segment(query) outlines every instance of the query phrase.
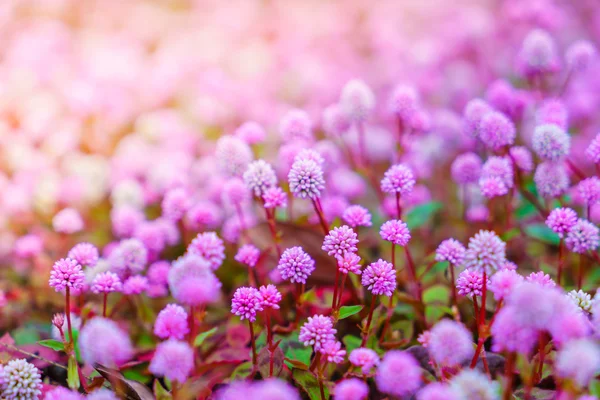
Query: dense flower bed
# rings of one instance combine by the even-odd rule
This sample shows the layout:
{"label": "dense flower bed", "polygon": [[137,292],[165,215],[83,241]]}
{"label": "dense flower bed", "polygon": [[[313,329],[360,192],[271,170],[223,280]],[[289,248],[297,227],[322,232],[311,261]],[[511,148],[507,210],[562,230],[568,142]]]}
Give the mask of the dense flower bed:
{"label": "dense flower bed", "polygon": [[600,10],[593,2],[527,1],[455,2],[280,1],[132,1],[16,0],[0,4],[0,30],[4,39],[0,51],[0,222],[0,400],[218,399],[386,399],[449,400],[538,399],[588,400],[600,397],[600,268],[600,133],[600,64],[595,46],[600,34]]}

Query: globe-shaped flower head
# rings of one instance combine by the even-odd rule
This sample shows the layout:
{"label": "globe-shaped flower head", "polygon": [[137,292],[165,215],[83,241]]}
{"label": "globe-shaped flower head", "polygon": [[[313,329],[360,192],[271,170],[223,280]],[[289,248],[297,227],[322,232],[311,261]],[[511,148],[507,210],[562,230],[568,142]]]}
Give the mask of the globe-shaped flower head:
{"label": "globe-shaped flower head", "polygon": [[210,263],[211,270],[217,270],[221,265],[225,258],[225,249],[223,240],[221,240],[215,232],[205,232],[197,235],[192,241],[188,247],[187,252],[190,254],[194,254],[200,256]]}
{"label": "globe-shaped flower head", "polygon": [[375,380],[377,387],[381,392],[389,394],[396,397],[401,397],[415,392],[421,385],[422,370],[418,363],[412,355],[407,352],[393,350],[386,353],[378,368]]}
{"label": "globe-shaped flower head", "polygon": [[372,368],[378,365],[380,360],[378,354],[373,350],[366,348],[357,348],[350,353],[349,360],[351,364],[357,367],[360,367],[363,373],[368,374]]}
{"label": "globe-shaped flower head", "polygon": [[371,216],[370,212],[365,208],[359,205],[351,205],[345,209],[342,218],[347,224],[353,228],[361,226],[368,227],[372,226]]}
{"label": "globe-shaped flower head", "polygon": [[347,253],[351,252],[352,253],[357,251],[358,238],[356,233],[349,227],[343,224],[343,226],[334,228],[325,236],[322,249],[332,256],[343,256]]}
{"label": "globe-shaped flower head", "polygon": [[234,256],[235,260],[252,268],[256,265],[260,256],[260,250],[253,245],[247,244],[240,247],[235,257]]}
{"label": "globe-shaped flower head", "polygon": [[193,369],[194,365],[194,351],[186,342],[170,339],[158,345],[149,366],[150,372],[157,376],[163,376],[172,381],[176,381],[182,383],[186,381]]}
{"label": "globe-shaped flower head", "polygon": [[221,172],[228,176],[241,176],[253,158],[252,152],[249,146],[245,142],[238,138],[230,135],[223,136],[217,141],[215,149],[215,155],[218,167]]}
{"label": "globe-shaped flower head", "polygon": [[546,225],[556,233],[561,238],[570,231],[572,227],[576,224],[577,220],[577,213],[573,210],[569,208],[556,208],[551,211],[546,220]]}
{"label": "globe-shaped flower head", "polygon": [[263,160],[259,159],[250,163],[243,175],[244,182],[250,191],[252,191],[255,196],[260,197],[264,195],[268,189],[274,187],[277,183],[277,178],[275,172],[270,164]]}
{"label": "globe-shaped flower head", "polygon": [[298,246],[284,250],[277,267],[283,279],[289,280],[293,283],[306,283],[306,280],[315,269],[315,263],[313,259]]}
{"label": "globe-shaped flower head", "polygon": [[346,83],[341,93],[339,103],[351,120],[356,121],[363,121],[368,118],[375,106],[375,97],[371,89],[362,80],[354,79]]}
{"label": "globe-shaped flower head", "polygon": [[563,194],[569,188],[569,176],[565,167],[561,163],[543,162],[536,169],[534,176],[534,180],[538,193],[545,198],[554,198]]}
{"label": "globe-shaped flower head", "polygon": [[352,378],[348,379],[345,379],[337,383],[334,389],[333,393],[336,400],[367,400],[369,393],[369,388],[367,384],[361,380],[357,378]]}
{"label": "globe-shaped flower head", "polygon": [[467,103],[463,112],[464,124],[464,132],[473,137],[479,137],[481,130],[481,122],[485,114],[486,115],[493,110],[488,103],[481,99],[475,99],[471,100]]}
{"label": "globe-shaped flower head", "polygon": [[503,114],[499,112],[492,111],[484,115],[480,124],[480,132],[479,137],[486,147],[493,150],[498,150],[505,146],[513,144],[516,136],[516,130],[514,125],[510,119]]}
{"label": "globe-shaped flower head", "polygon": [[390,111],[399,118],[406,122],[416,113],[419,107],[419,97],[417,92],[412,86],[406,85],[399,85],[394,90],[390,98],[389,105]]}
{"label": "globe-shaped flower head", "polygon": [[111,265],[111,269],[120,275],[133,274],[140,272],[144,269],[148,261],[148,251],[141,241],[137,239],[127,239],[120,242],[116,248],[112,252],[109,257],[109,262]]}
{"label": "globe-shaped flower head", "polygon": [[446,319],[437,323],[430,331],[427,348],[432,358],[438,365],[445,366],[457,366],[470,359],[473,355],[473,339],[471,333],[463,324]]}
{"label": "globe-shaped flower head", "polygon": [[466,269],[460,273],[456,281],[456,287],[458,290],[459,295],[464,296],[471,297],[480,296],[482,295],[483,281],[483,273],[478,270],[472,270]]}
{"label": "globe-shaped flower head", "polygon": [[570,148],[570,136],[560,127],[554,124],[545,124],[536,127],[532,139],[532,147],[533,149],[539,157],[545,160],[554,162],[562,160],[568,155]]}
{"label": "globe-shaped flower head", "polygon": [[596,164],[600,163],[600,134],[597,134],[594,138],[590,143],[585,152],[585,154],[590,161],[595,164]]}
{"label": "globe-shaped flower head", "polygon": [[261,298],[261,304],[263,308],[280,309],[279,305],[278,305],[282,298],[281,293],[277,289],[275,285],[270,284],[266,286],[262,285],[259,289],[259,291]]}
{"label": "globe-shaped flower head", "polygon": [[299,341],[303,342],[305,346],[312,345],[315,351],[320,351],[325,344],[330,341],[335,341],[335,337],[336,329],[333,328],[333,322],[330,317],[321,315],[315,315],[308,318],[308,321],[301,327],[299,335]]}
{"label": "globe-shaped flower head", "polygon": [[481,230],[473,237],[469,241],[468,247],[465,256],[465,268],[471,269],[490,274],[494,271],[502,267],[506,260],[506,243],[501,240],[494,232]]}
{"label": "globe-shaped flower head", "polygon": [[304,198],[316,199],[321,196],[321,191],[325,188],[325,184],[322,167],[316,162],[310,159],[298,159],[293,163],[288,175],[289,187],[292,194],[296,197],[306,199]]}
{"label": "globe-shaped flower head", "polygon": [[174,304],[168,304],[164,309],[160,311],[154,324],[154,333],[162,339],[172,338],[182,340],[189,332],[188,319],[188,315],[185,310],[181,306]]}
{"label": "globe-shaped flower head", "polygon": [[41,376],[39,371],[34,365],[29,363],[24,359],[15,359],[10,361],[0,368],[0,397],[7,400],[36,400],[40,398],[42,386]]}
{"label": "globe-shaped flower head", "polygon": [[80,265],[75,260],[68,258],[64,259],[61,259],[54,263],[50,276],[49,285],[54,288],[56,292],[61,292],[68,288],[71,290],[81,290],[84,286],[85,276]]}
{"label": "globe-shaped flower head", "polygon": [[396,270],[394,269],[392,264],[386,261],[379,259],[379,260],[371,264],[362,272],[361,284],[369,289],[373,295],[377,295],[392,296],[394,291],[396,288]]}
{"label": "globe-shaped flower head", "polygon": [[181,188],[175,188],[167,192],[164,197],[161,206],[163,216],[172,221],[179,221],[191,206],[191,200],[189,195],[185,189]]}
{"label": "globe-shaped flower head", "polygon": [[81,266],[94,267],[98,261],[99,257],[98,249],[92,244],[83,242],[76,245],[70,250],[68,254],[68,258],[72,259],[78,262]]}
{"label": "globe-shaped flower head", "polygon": [[482,160],[477,154],[469,152],[457,156],[451,166],[451,174],[454,181],[459,185],[463,185],[477,182],[481,176]]}
{"label": "globe-shaped flower head", "polygon": [[385,172],[384,177],[381,182],[381,188],[383,192],[392,194],[397,193],[401,195],[407,194],[411,192],[416,182],[415,179],[414,174],[411,168],[404,164],[396,164],[391,167]]}
{"label": "globe-shaped flower head", "polygon": [[88,321],[80,331],[79,342],[82,358],[88,365],[100,364],[111,367],[117,366],[130,359],[133,354],[133,348],[128,334],[120,329],[115,322],[109,319],[99,317],[95,317]]}
{"label": "globe-shaped flower head", "polygon": [[411,235],[407,225],[403,221],[399,220],[391,220],[386,222],[381,226],[380,231],[380,236],[385,240],[391,242],[395,245],[406,246],[411,239]]}
{"label": "globe-shaped flower head", "polygon": [[600,180],[597,176],[593,176],[580,181],[577,187],[578,193],[581,198],[585,203],[588,206],[594,205],[600,201]]}
{"label": "globe-shaped flower head", "polygon": [[454,239],[447,239],[442,242],[438,247],[436,251],[436,256],[435,258],[437,262],[448,261],[452,265],[457,266],[462,265],[465,256],[466,250],[464,246],[458,241]]}
{"label": "globe-shaped flower head", "polygon": [[91,288],[92,292],[97,294],[102,293],[118,292],[122,291],[123,287],[118,275],[109,271],[98,274],[93,280]]}
{"label": "globe-shaped flower head", "polygon": [[211,264],[202,257],[194,254],[187,254],[174,262],[168,274],[168,282],[171,293],[175,299],[184,304],[194,305],[201,305],[211,303],[217,300],[220,296],[221,283],[211,270]]}
{"label": "globe-shaped flower head", "polygon": [[526,36],[524,40],[518,56],[518,68],[522,75],[528,78],[541,74],[554,72],[558,70],[559,66],[559,59],[557,54],[556,45],[552,37],[546,31],[539,29],[534,29]]}
{"label": "globe-shaped flower head", "polygon": [[233,295],[231,312],[236,315],[240,316],[241,320],[247,319],[253,323],[256,319],[256,313],[263,310],[262,298],[260,292],[256,288],[250,287],[239,287]]}
{"label": "globe-shaped flower head", "polygon": [[303,141],[312,142],[313,138],[312,127],[312,123],[309,116],[305,111],[298,109],[294,109],[287,112],[282,118],[279,125],[279,132],[284,142]]}
{"label": "globe-shaped flower head", "polygon": [[568,65],[571,70],[575,72],[580,72],[585,71],[598,54],[594,44],[587,40],[578,40],[570,45],[566,52],[565,57]]}
{"label": "globe-shaped flower head", "polygon": [[595,250],[599,244],[599,229],[592,223],[583,219],[579,219],[575,225],[571,229],[566,236],[565,243],[568,249],[576,253],[584,253],[591,250]]}

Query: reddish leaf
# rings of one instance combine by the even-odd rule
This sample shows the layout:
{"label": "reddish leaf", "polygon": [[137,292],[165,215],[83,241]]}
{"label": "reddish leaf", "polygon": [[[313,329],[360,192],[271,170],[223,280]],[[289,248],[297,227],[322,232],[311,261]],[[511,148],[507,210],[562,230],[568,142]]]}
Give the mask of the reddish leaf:
{"label": "reddish leaf", "polygon": [[[265,346],[259,353],[257,359],[258,367],[262,377],[266,378],[270,376],[270,364],[271,354]],[[276,347],[272,355],[273,359],[273,372],[272,376],[278,376],[283,366],[284,355],[282,351],[279,347]]]}

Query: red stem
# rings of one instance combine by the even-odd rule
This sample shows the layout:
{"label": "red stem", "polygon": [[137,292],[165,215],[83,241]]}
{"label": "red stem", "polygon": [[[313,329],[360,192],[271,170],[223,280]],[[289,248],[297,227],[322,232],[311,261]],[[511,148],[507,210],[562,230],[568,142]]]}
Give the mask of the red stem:
{"label": "red stem", "polygon": [[415,265],[414,264],[410,251],[408,247],[404,247],[405,252],[407,261],[408,264],[412,282],[416,288],[417,299],[421,302],[422,302],[422,297],[421,288],[417,278]]}
{"label": "red stem", "polygon": [[339,276],[340,272],[338,267],[336,267],[335,282],[334,287],[334,291],[332,300],[332,304],[331,309],[332,311],[336,309],[336,303],[338,295],[338,288]]}
{"label": "red stem", "polygon": [[339,296],[336,304],[338,309],[340,308],[342,299],[343,293],[345,289],[347,274],[344,274],[342,277],[342,281],[339,292]]}
{"label": "red stem", "polygon": [[558,262],[557,281],[558,285],[560,286],[562,285],[561,281],[564,262],[564,257],[563,240],[564,239],[560,238],[559,245],[559,258]]}
{"label": "red stem", "polygon": [[318,216],[319,220],[320,223],[324,233],[325,236],[329,233],[329,229],[328,225],[325,220],[322,210],[321,206],[320,201],[317,197],[316,199],[312,199],[313,204],[316,212]]}
{"label": "red stem", "polygon": [[269,353],[270,357],[269,362],[269,376],[272,377],[273,375],[274,366],[274,362],[273,351],[274,351],[272,341],[272,334],[271,321],[269,311],[269,309],[266,309],[265,312],[267,328],[267,340]]}
{"label": "red stem", "polygon": [[397,193],[395,194],[396,198],[396,208],[398,216],[398,219],[401,219],[402,215],[402,208],[400,202],[400,193],[395,192]]}
{"label": "red stem", "polygon": [[451,276],[452,297],[454,306],[458,309],[458,305],[457,294],[456,290],[455,277],[454,265],[450,263],[449,267]]}
{"label": "red stem", "polygon": [[189,322],[188,322],[190,326],[189,343],[192,347],[196,336],[195,331],[196,326],[195,321],[195,306],[190,306]]}
{"label": "red stem", "polygon": [[[278,256],[278,258],[281,258],[282,251],[277,236],[275,221],[273,214],[274,214],[274,209],[272,213],[271,210],[266,208],[264,208],[270,232],[274,242],[274,244],[276,248]],[[263,207],[264,205],[264,200],[263,202]]]}
{"label": "red stem", "polygon": [[107,299],[108,293],[105,292],[103,296],[103,317],[106,318],[107,314]]}
{"label": "red stem", "polygon": [[66,289],[65,304],[65,311],[69,336],[69,342],[73,344],[73,340],[72,327],[70,313],[70,289],[67,285]]}
{"label": "red stem", "polygon": [[248,318],[248,324],[251,337],[252,358],[253,362],[253,368],[254,370],[257,366],[257,358],[255,340],[254,335],[254,331],[252,323]]}
{"label": "red stem", "polygon": [[511,352],[508,354],[507,359],[505,366],[505,382],[506,380],[505,388],[503,394],[503,400],[509,400],[512,398],[513,374],[515,359],[515,354]]}
{"label": "red stem", "polygon": [[[385,324],[381,334],[380,341],[383,341],[388,330],[391,321],[392,313],[393,300],[393,296],[390,296],[389,299]],[[394,243],[392,243],[391,252],[392,263],[394,270],[396,270],[395,251],[395,247],[396,247]]]}
{"label": "red stem", "polygon": [[366,326],[364,331],[363,338],[361,345],[361,347],[365,347],[366,344],[368,339],[370,327],[377,297],[378,296],[374,296],[371,300],[371,304],[367,320]]}

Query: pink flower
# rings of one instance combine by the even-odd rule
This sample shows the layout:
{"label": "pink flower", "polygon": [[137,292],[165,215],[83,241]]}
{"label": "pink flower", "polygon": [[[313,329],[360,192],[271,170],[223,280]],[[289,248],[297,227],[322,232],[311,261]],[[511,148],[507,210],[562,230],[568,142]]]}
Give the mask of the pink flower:
{"label": "pink flower", "polygon": [[470,183],[474,183],[478,181],[481,175],[482,161],[480,157],[477,154],[469,152],[457,156],[451,166],[451,174],[453,179],[457,184],[462,185]]}
{"label": "pink flower", "polygon": [[513,144],[516,136],[516,130],[514,125],[510,119],[500,112],[492,111],[485,114],[481,120],[479,128],[479,137],[486,147],[493,150],[497,150],[505,146]]}
{"label": "pink flower", "polygon": [[382,239],[392,242],[394,245],[405,246],[407,245],[411,238],[410,231],[407,226],[403,221],[399,220],[391,220],[386,222],[381,226],[380,233]]}
{"label": "pink flower", "polygon": [[404,164],[396,164],[391,167],[385,172],[384,177],[381,182],[381,188],[384,193],[397,193],[401,195],[407,194],[411,192],[416,182],[412,169]]}
{"label": "pink flower", "polygon": [[237,289],[233,296],[231,312],[236,315],[240,316],[241,320],[247,319],[253,323],[256,319],[256,313],[263,310],[263,300],[260,293],[257,289],[250,287],[242,287]]}
{"label": "pink flower", "polygon": [[337,400],[366,400],[369,394],[369,388],[367,384],[361,380],[357,378],[352,378],[348,379],[345,379],[337,383],[334,389],[334,398]]}
{"label": "pink flower", "polygon": [[470,239],[467,250],[465,254],[465,267],[469,269],[474,269],[480,271],[485,271],[489,274],[498,269],[503,265],[506,260],[506,243],[499,238],[495,232],[482,230]]}
{"label": "pink flower", "polygon": [[182,340],[189,332],[188,319],[188,315],[181,306],[174,304],[169,304],[162,310],[161,310],[156,319],[154,326],[154,333],[162,339],[172,338]]}
{"label": "pink flower", "polygon": [[462,265],[465,255],[466,250],[464,246],[458,241],[454,239],[446,239],[437,247],[435,260],[439,262],[448,261],[451,265],[456,266]]}
{"label": "pink flower", "polygon": [[243,175],[243,179],[246,186],[256,197],[263,197],[267,190],[276,186],[277,184],[277,178],[275,172],[270,164],[263,160],[259,159],[250,163]]}
{"label": "pink flower", "polygon": [[55,215],[52,221],[53,228],[57,233],[71,234],[76,233],[84,229],[84,223],[78,211],[72,208],[65,208]]}
{"label": "pink flower", "polygon": [[368,288],[373,295],[380,295],[391,296],[396,288],[396,272],[392,264],[381,259],[371,264],[363,271],[361,281],[362,285]]}
{"label": "pink flower", "polygon": [[135,275],[128,278],[123,284],[123,293],[127,295],[135,295],[140,294],[147,290],[149,285],[148,280],[146,277],[139,275]]}
{"label": "pink flower", "polygon": [[349,227],[343,224],[343,226],[334,228],[325,236],[322,249],[332,256],[342,256],[349,252],[355,252],[358,250],[356,246],[358,242],[357,234]]}
{"label": "pink flower", "polygon": [[277,290],[276,286],[270,284],[266,286],[262,285],[259,289],[261,300],[261,304],[263,308],[267,308],[278,309],[280,308],[278,304],[282,298],[281,293]]}
{"label": "pink flower", "polygon": [[248,267],[252,267],[256,266],[256,264],[260,256],[260,250],[253,245],[249,244],[240,247],[237,253],[234,258],[237,261],[248,266]]}
{"label": "pink flower", "polygon": [[69,258],[65,259],[61,259],[54,263],[50,276],[49,285],[55,289],[55,291],[59,292],[63,291],[67,288],[74,290],[83,290],[85,277],[80,265],[76,261]]}
{"label": "pink flower", "polygon": [[421,368],[413,356],[406,352],[391,350],[386,353],[378,368],[375,380],[378,389],[382,392],[398,397],[404,396],[415,392],[421,385],[421,380],[422,372]]}
{"label": "pink flower", "polygon": [[43,242],[41,237],[37,235],[33,234],[29,234],[20,237],[15,241],[14,245],[14,253],[16,257],[21,258],[32,258],[42,253],[43,249]]}
{"label": "pink flower", "polygon": [[473,339],[471,333],[463,324],[445,319],[437,323],[430,331],[427,349],[432,358],[438,365],[445,366],[457,366],[472,358],[473,354]]}
{"label": "pink flower", "polygon": [[337,263],[339,271],[344,274],[348,274],[350,272],[360,275],[362,271],[361,270],[361,264],[360,266],[361,258],[355,253],[347,253],[342,256],[336,256]]}
{"label": "pink flower", "polygon": [[169,272],[168,281],[171,293],[175,299],[184,304],[191,305],[205,305],[217,301],[220,296],[220,289],[222,285],[218,278],[212,272],[210,263],[200,256],[193,254],[188,254],[175,261]]}
{"label": "pink flower", "polygon": [[266,133],[264,129],[261,125],[253,121],[249,121],[244,123],[239,127],[235,130],[234,135],[238,138],[242,140],[249,145],[253,145],[264,141],[266,137]]}
{"label": "pink flower", "polygon": [[298,109],[294,109],[287,112],[280,121],[279,128],[279,132],[282,137],[284,142],[290,142],[299,140],[303,140],[309,142],[313,141],[312,124],[309,116],[305,111]]}
{"label": "pink flower", "polygon": [[201,256],[209,262],[212,270],[217,270],[221,265],[225,258],[225,249],[223,241],[219,238],[215,232],[205,232],[197,235],[192,241],[188,247],[187,251],[189,254],[193,254]]}
{"label": "pink flower", "polygon": [[194,365],[194,351],[186,342],[171,339],[159,344],[157,347],[149,367],[150,372],[157,376],[163,376],[172,381],[176,381],[182,383],[186,381],[193,369]]}
{"label": "pink flower", "polygon": [[514,287],[523,281],[523,277],[517,273],[513,270],[507,269],[497,271],[492,277],[491,276],[489,290],[493,293],[496,300],[498,301],[504,299],[511,292]]}
{"label": "pink flower", "polygon": [[552,278],[547,274],[542,271],[538,271],[540,272],[532,272],[526,279],[527,282],[538,284],[545,287],[554,287],[557,285],[556,284]]}
{"label": "pink flower", "polygon": [[163,216],[172,221],[180,221],[191,206],[191,200],[189,195],[185,189],[181,188],[177,188],[171,190],[166,193],[161,204]]}
{"label": "pink flower", "polygon": [[285,250],[282,255],[277,267],[283,279],[289,280],[293,283],[306,283],[306,280],[315,269],[315,263],[313,259],[298,246],[296,246]]}
{"label": "pink flower", "polygon": [[308,318],[308,321],[301,327],[299,335],[299,341],[303,342],[305,346],[313,345],[315,351],[320,351],[327,342],[335,341],[335,334],[337,331],[333,327],[333,322],[331,318],[323,315],[315,315]]}
{"label": "pink flower", "polygon": [[268,209],[277,208],[287,208],[287,194],[279,187],[276,186],[266,189],[262,197],[264,202],[264,207]]}
{"label": "pink flower", "polygon": [[99,317],[95,317],[88,321],[83,327],[80,332],[79,339],[79,344],[82,358],[87,364],[92,365],[98,363],[106,366],[113,367],[117,366],[130,359],[133,354],[133,348],[129,336],[118,327],[116,323],[111,320]]}
{"label": "pink flower", "polygon": [[369,227],[372,225],[370,212],[365,208],[359,205],[353,205],[346,208],[343,214],[342,218],[350,227],[354,228],[360,226]]}
{"label": "pink flower", "polygon": [[371,370],[371,369],[379,364],[379,357],[375,351],[367,348],[357,348],[350,353],[349,358],[350,363],[356,367],[360,367],[364,374],[368,374]]}
{"label": "pink flower", "polygon": [[92,283],[91,289],[93,293],[106,293],[122,291],[122,285],[121,281],[117,275],[111,272],[104,272],[97,275]]}
{"label": "pink flower", "polygon": [[547,161],[556,162],[564,159],[569,153],[571,143],[569,135],[560,127],[554,124],[544,124],[536,127],[534,133],[532,141],[532,147],[533,149],[539,157]]}
{"label": "pink flower", "polygon": [[465,270],[460,273],[456,281],[456,287],[459,291],[459,295],[473,297],[482,295],[483,280],[483,276],[482,272],[474,270]]}
{"label": "pink flower", "polygon": [[343,362],[346,354],[346,350],[342,349],[341,346],[342,346],[340,342],[336,340],[332,340],[326,342],[321,349],[320,352],[326,356],[327,361],[332,363],[339,364]]}
{"label": "pink flower", "polygon": [[321,197],[321,193],[325,186],[325,182],[323,176],[323,171],[320,165],[314,161],[309,159],[299,159],[294,162],[289,172],[288,177],[289,186],[290,190],[294,196],[303,199],[307,198],[314,199]]}
{"label": "pink flower", "polygon": [[98,249],[93,245],[89,243],[79,243],[70,250],[67,257],[76,260],[81,266],[93,267],[97,264],[99,257]]}
{"label": "pink flower", "polygon": [[573,210],[569,208],[557,208],[552,210],[546,220],[546,225],[562,238],[566,234],[570,231],[573,226],[577,223],[577,213]]}
{"label": "pink flower", "polygon": [[375,106],[375,97],[372,91],[362,80],[356,79],[352,79],[346,83],[342,90],[339,101],[339,103],[347,116],[353,121],[365,121],[371,113]]}
{"label": "pink flower", "polygon": [[590,250],[595,250],[598,246],[600,241],[599,236],[599,229],[595,225],[588,221],[580,218],[575,225],[571,229],[566,236],[565,243],[568,249],[576,253],[584,253]]}

